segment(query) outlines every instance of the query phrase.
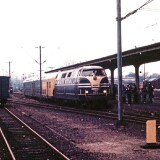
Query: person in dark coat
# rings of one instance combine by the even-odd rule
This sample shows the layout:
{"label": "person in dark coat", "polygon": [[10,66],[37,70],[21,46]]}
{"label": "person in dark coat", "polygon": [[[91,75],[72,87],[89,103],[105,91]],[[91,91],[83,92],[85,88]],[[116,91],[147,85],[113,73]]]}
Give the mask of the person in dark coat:
{"label": "person in dark coat", "polygon": [[117,88],[115,84],[114,84],[112,89],[113,95],[113,100],[116,100]]}
{"label": "person in dark coat", "polygon": [[153,97],[153,88],[151,84],[149,82],[148,89],[149,101],[150,103],[154,102],[152,101]]}
{"label": "person in dark coat", "polygon": [[133,95],[133,101],[135,104],[138,103],[138,93],[136,84],[134,84],[133,87],[132,91]]}
{"label": "person in dark coat", "polygon": [[143,99],[143,103],[146,103],[147,90],[147,85],[144,85],[143,89],[142,90]]}
{"label": "person in dark coat", "polygon": [[131,86],[129,85],[127,85],[126,92],[128,101],[128,105],[132,104],[131,103]]}
{"label": "person in dark coat", "polygon": [[123,84],[122,89],[122,102],[125,103],[126,103],[126,88]]}

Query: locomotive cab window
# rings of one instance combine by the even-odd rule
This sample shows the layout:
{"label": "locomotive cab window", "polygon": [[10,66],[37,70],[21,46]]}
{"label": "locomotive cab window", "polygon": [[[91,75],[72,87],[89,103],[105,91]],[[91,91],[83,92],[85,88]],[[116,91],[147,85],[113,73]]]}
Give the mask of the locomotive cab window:
{"label": "locomotive cab window", "polygon": [[82,75],[83,76],[95,76],[93,75],[98,76],[106,76],[106,74],[104,70],[100,69],[90,69],[88,70],[83,70]]}
{"label": "locomotive cab window", "polygon": [[94,74],[97,76],[105,76],[106,75],[104,71],[105,70],[94,70]]}

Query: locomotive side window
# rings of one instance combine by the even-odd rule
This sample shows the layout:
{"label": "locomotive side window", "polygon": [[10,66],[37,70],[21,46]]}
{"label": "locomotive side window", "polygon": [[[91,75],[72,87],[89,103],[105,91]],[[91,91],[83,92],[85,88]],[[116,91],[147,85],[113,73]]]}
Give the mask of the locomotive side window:
{"label": "locomotive side window", "polygon": [[72,73],[73,72],[69,72],[67,76],[68,77],[70,77]]}
{"label": "locomotive side window", "polygon": [[58,73],[55,77],[56,80],[58,76]]}
{"label": "locomotive side window", "polygon": [[61,78],[65,78],[65,77],[67,73],[63,73],[61,77]]}

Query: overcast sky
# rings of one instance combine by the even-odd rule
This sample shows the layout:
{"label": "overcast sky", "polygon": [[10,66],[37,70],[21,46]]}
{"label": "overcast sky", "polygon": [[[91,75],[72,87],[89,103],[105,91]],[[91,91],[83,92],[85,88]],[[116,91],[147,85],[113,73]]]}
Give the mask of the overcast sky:
{"label": "overcast sky", "polygon": [[[63,66],[69,62],[81,62],[110,55],[117,53],[117,28],[116,17],[117,13],[116,6],[117,0],[0,0],[0,56],[0,75],[8,74],[9,66],[9,60],[11,63],[11,72],[15,75],[21,75],[25,73],[39,73],[39,64],[34,61],[39,62],[39,49],[34,47],[42,46],[42,62],[46,60],[42,67],[44,71],[50,70],[49,66],[57,68]],[[122,21],[122,49],[123,51],[150,44],[160,42],[160,0],[155,0],[139,11]],[[121,0],[122,17],[144,4],[147,0]]]}

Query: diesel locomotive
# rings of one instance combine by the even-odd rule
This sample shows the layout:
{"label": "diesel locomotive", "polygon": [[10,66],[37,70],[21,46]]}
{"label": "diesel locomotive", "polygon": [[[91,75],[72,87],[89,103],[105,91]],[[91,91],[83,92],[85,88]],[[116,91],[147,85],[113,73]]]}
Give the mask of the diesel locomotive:
{"label": "diesel locomotive", "polygon": [[29,79],[24,81],[23,85],[24,89],[23,88],[25,97],[26,96],[35,97],[40,97],[54,99],[67,100],[83,102],[100,100],[105,102],[106,101],[107,101],[111,94],[110,84],[108,80],[108,78],[105,71],[102,67],[98,66],[82,66],[84,67],[80,67],[68,70],[60,71],[56,73],[54,77],[47,79],[42,79],[42,95],[40,95],[40,81],[38,80]]}

